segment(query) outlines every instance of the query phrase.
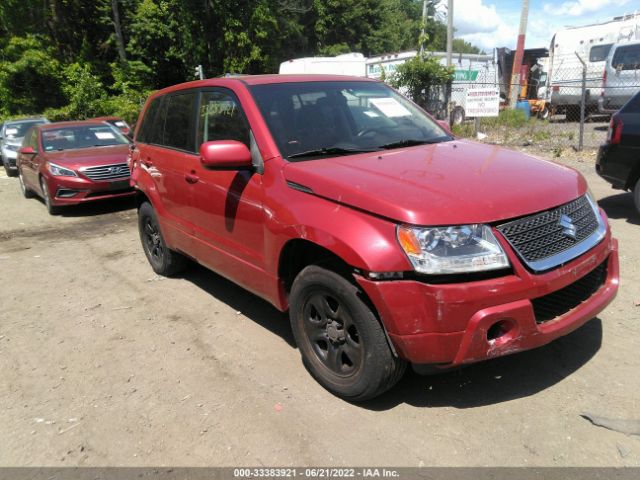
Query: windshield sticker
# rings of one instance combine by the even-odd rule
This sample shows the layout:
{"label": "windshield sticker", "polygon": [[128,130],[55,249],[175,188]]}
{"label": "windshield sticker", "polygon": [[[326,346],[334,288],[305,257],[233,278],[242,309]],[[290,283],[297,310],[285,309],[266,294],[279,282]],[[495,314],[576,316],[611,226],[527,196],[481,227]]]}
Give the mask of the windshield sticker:
{"label": "windshield sticker", "polygon": [[127,126],[126,125],[125,122],[121,121],[117,121],[115,122],[115,126],[122,128]]}
{"label": "windshield sticker", "polygon": [[369,117],[374,118],[379,116],[376,112],[369,110],[362,112]]}
{"label": "windshield sticker", "polygon": [[109,132],[95,132],[96,137],[101,140],[115,139],[115,137],[113,133]]}
{"label": "windshield sticker", "polygon": [[18,129],[14,128],[7,128],[5,132],[7,136],[10,136],[15,135],[18,133]]}
{"label": "windshield sticker", "polygon": [[381,112],[387,117],[398,117],[411,116],[411,112],[401,105],[398,101],[390,97],[385,98],[374,98],[370,99],[370,103],[372,104]]}

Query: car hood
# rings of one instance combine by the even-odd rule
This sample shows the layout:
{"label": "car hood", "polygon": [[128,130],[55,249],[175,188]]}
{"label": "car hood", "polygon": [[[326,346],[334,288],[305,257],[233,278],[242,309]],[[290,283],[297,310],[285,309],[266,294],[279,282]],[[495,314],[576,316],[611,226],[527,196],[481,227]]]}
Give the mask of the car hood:
{"label": "car hood", "polygon": [[84,167],[114,164],[119,163],[125,163],[129,152],[129,145],[125,145],[67,150],[50,152],[45,153],[46,159],[52,162],[69,168],[76,169]]}
{"label": "car hood", "polygon": [[445,225],[498,222],[548,209],[570,201],[585,193],[587,186],[583,176],[572,169],[518,152],[496,146],[459,140],[435,144],[381,152],[289,163],[284,167],[284,176],[291,186],[327,199],[400,222],[417,225]]}

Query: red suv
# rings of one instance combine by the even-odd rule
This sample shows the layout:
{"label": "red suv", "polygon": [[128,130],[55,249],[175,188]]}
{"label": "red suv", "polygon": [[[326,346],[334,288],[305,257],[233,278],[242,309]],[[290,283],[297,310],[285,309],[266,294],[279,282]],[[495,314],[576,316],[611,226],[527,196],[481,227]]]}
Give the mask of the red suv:
{"label": "red suv", "polygon": [[31,128],[26,134],[18,154],[17,163],[20,185],[24,196],[29,199],[35,195],[42,197],[50,214],[57,214],[62,206],[78,204],[91,201],[133,195],[134,191],[130,185],[130,171],[127,162],[131,142],[114,127],[102,122],[80,121],[51,123]]}
{"label": "red suv", "polygon": [[170,275],[180,271],[188,257],[226,277],[289,313],[294,336],[307,369],[327,390],[352,401],[370,399],[395,385],[409,362],[419,371],[458,366],[540,346],[572,331],[599,313],[615,296],[618,286],[617,242],[612,238],[606,217],[589,192],[584,178],[574,170],[506,149],[456,139],[426,113],[383,83],[355,77],[267,75],[212,79],[172,86],[150,96],[138,121],[132,158],[132,183],[138,191],[140,236],[145,254],[157,274]]}

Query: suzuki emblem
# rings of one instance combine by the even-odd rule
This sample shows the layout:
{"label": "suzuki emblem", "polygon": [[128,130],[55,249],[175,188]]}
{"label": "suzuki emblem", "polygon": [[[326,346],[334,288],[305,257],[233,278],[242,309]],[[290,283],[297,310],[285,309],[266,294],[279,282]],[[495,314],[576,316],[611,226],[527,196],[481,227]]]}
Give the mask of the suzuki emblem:
{"label": "suzuki emblem", "polygon": [[558,225],[563,228],[562,233],[563,235],[572,239],[576,241],[576,237],[577,229],[573,223],[571,218],[563,213],[558,221]]}

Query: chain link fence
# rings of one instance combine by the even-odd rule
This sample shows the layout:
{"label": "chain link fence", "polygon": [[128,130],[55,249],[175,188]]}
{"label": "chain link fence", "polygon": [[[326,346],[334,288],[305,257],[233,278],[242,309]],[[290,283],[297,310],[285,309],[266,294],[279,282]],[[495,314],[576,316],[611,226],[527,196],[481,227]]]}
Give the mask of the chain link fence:
{"label": "chain link fence", "polygon": [[[488,142],[513,146],[535,146],[556,156],[569,149],[576,151],[596,148],[606,140],[610,116],[640,90],[640,62],[625,62],[623,55],[615,61],[593,62],[575,55],[554,59],[555,69],[548,74],[541,71],[536,75],[530,74],[525,81],[518,85],[493,82],[484,78],[473,81],[453,81],[450,86],[441,88],[440,102],[427,102],[427,109],[441,119],[448,118],[456,134]],[[501,99],[501,111],[499,117],[487,117],[476,120],[466,115],[466,96],[469,89],[499,88]],[[514,110],[508,102],[512,88],[517,88],[519,100]],[[447,105],[446,114],[443,114],[442,102]]]}

